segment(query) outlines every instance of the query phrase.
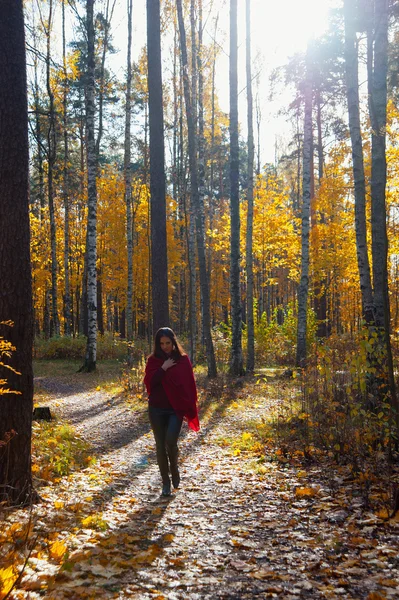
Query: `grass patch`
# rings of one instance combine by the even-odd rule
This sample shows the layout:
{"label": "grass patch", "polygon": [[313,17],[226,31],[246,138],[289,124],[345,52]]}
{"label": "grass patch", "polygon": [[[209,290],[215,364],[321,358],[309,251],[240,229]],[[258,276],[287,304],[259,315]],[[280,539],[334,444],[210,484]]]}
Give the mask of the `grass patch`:
{"label": "grass patch", "polygon": [[55,481],[61,477],[69,474],[74,471],[80,470],[94,463],[95,459],[90,453],[90,448],[88,444],[78,436],[73,428],[66,423],[41,421],[33,423],[32,448],[32,470],[36,485]]}
{"label": "grass patch", "polygon": [[82,363],[81,361],[71,360],[34,360],[33,365],[34,376],[37,378],[37,387],[40,392],[40,378],[58,378],[63,382],[67,381],[72,384],[79,384],[84,389],[89,390],[99,388],[116,393],[121,391],[123,387],[122,379],[125,366],[124,363],[116,359],[100,361],[95,372],[89,373],[78,373],[78,370]]}

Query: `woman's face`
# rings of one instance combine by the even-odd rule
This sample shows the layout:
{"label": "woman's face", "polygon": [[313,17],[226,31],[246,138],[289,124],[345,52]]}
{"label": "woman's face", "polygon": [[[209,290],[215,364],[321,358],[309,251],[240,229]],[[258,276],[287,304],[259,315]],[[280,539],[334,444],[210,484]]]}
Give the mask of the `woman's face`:
{"label": "woman's face", "polygon": [[171,354],[173,349],[173,344],[172,340],[168,337],[163,335],[160,339],[160,346],[163,351],[167,354]]}

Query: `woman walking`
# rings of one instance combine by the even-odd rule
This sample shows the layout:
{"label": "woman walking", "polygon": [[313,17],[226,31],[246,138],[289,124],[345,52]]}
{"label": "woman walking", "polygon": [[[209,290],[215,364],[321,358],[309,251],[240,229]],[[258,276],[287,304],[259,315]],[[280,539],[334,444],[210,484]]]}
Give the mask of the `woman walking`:
{"label": "woman walking", "polygon": [[177,340],[173,330],[167,327],[162,327],[156,333],[153,353],[147,359],[144,382],[149,396],[149,416],[151,427],[155,437],[157,460],[163,484],[162,496],[170,496],[171,490],[170,472],[174,489],[178,488],[180,481],[180,477],[178,465],[178,448],[177,443],[183,420],[187,421],[188,426],[196,432],[200,427],[197,409],[197,391],[193,372],[190,360]]}

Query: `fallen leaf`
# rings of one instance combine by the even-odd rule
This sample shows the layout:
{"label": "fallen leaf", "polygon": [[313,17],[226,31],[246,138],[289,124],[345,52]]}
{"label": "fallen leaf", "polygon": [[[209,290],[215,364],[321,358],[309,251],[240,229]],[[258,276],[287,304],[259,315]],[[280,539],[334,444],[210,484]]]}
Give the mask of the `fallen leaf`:
{"label": "fallen leaf", "polygon": [[56,542],[52,543],[49,549],[49,553],[51,558],[59,562],[62,560],[67,550],[67,546],[64,543],[59,541],[54,541]]}

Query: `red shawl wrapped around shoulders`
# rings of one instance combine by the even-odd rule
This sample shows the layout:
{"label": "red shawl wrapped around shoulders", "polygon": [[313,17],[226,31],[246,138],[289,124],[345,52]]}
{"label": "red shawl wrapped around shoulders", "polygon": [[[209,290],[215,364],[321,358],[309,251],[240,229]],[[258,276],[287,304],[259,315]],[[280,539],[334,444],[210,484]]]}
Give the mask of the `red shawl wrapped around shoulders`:
{"label": "red shawl wrapped around shoulders", "polygon": [[[197,390],[191,363],[187,355],[183,355],[174,366],[168,369],[162,379],[162,385],[170,403],[176,413],[182,418],[187,421],[188,426],[195,431],[199,431],[200,427],[197,408]],[[154,374],[163,364],[165,360],[152,355],[148,358],[146,366],[144,382],[146,386],[148,394],[151,394],[151,381]]]}

